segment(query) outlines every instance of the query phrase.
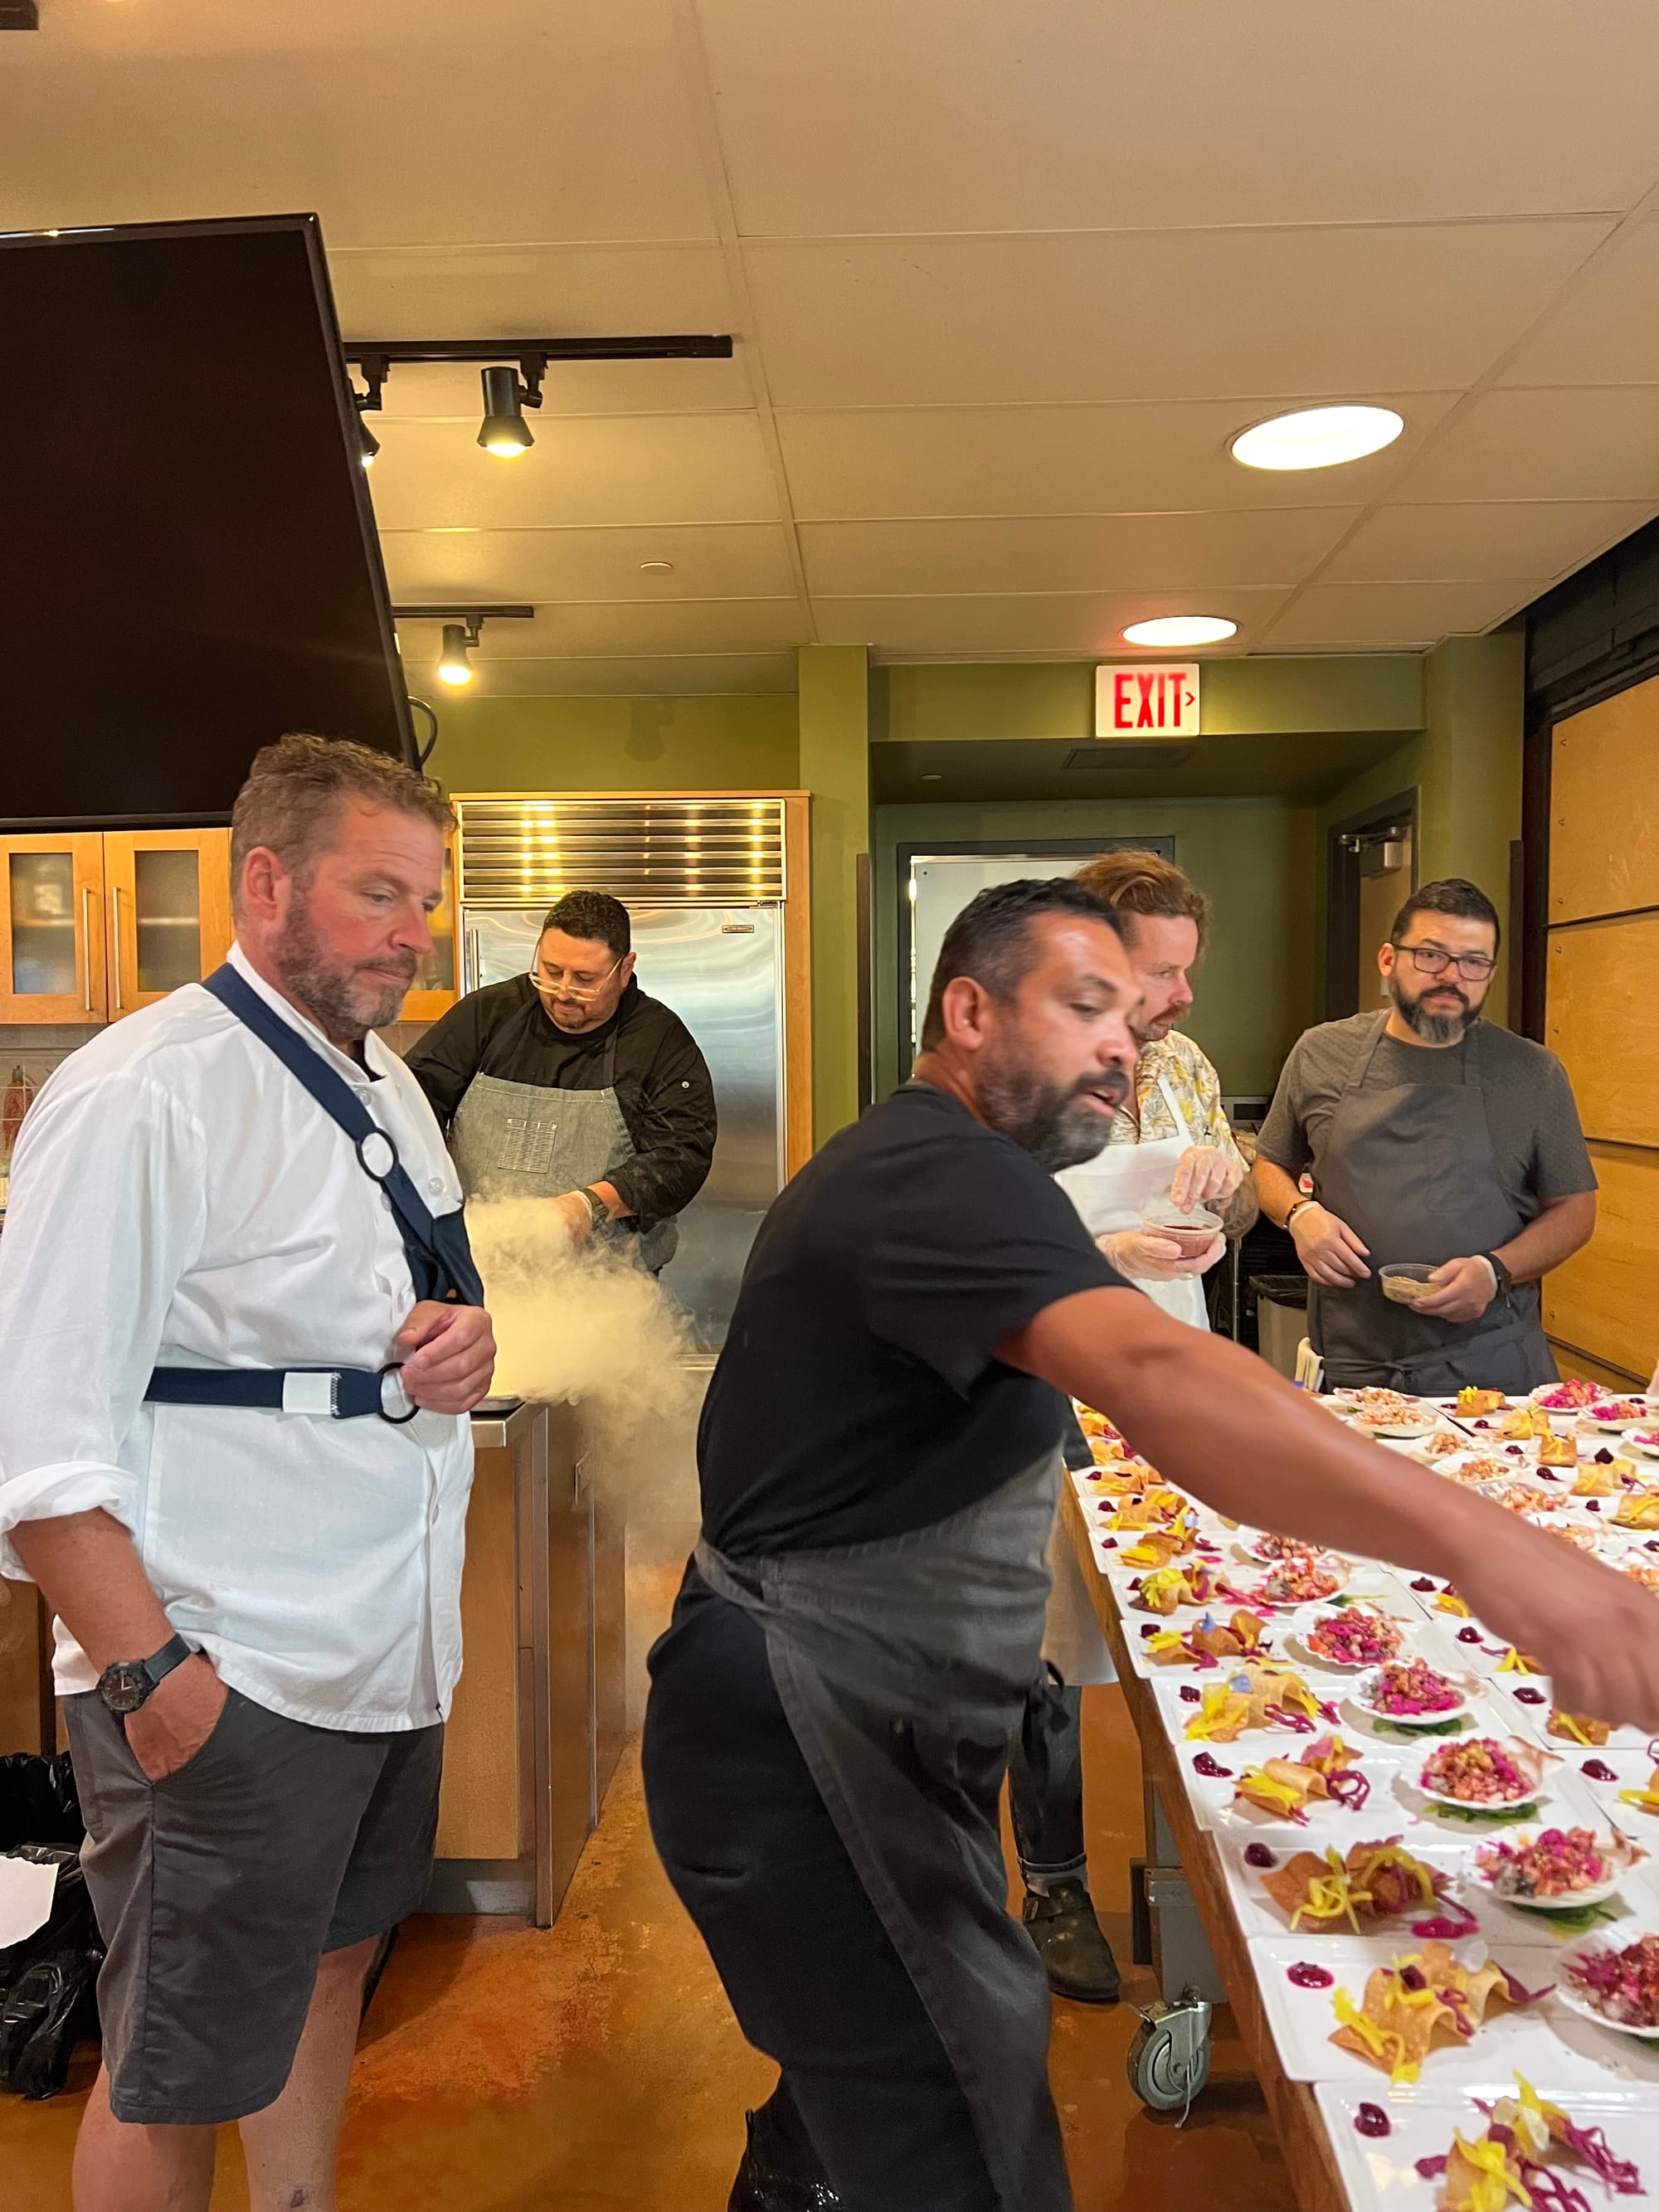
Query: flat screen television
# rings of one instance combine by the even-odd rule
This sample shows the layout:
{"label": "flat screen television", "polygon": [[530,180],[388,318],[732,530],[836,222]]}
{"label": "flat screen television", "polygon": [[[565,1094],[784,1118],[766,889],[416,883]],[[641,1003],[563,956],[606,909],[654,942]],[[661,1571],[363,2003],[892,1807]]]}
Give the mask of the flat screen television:
{"label": "flat screen television", "polygon": [[413,761],[411,721],[317,217],[305,215],[0,236],[0,823],[8,828],[206,823],[225,819],[254,751],[288,730],[353,738]]}

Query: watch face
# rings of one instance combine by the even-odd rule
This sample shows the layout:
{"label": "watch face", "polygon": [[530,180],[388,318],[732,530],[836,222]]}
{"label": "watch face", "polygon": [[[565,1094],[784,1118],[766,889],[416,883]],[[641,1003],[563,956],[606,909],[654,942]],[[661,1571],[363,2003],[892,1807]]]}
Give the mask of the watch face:
{"label": "watch face", "polygon": [[126,1714],[137,1711],[146,1700],[151,1687],[149,1678],[141,1664],[118,1662],[105,1671],[99,1683],[100,1693],[107,1708],[117,1714]]}

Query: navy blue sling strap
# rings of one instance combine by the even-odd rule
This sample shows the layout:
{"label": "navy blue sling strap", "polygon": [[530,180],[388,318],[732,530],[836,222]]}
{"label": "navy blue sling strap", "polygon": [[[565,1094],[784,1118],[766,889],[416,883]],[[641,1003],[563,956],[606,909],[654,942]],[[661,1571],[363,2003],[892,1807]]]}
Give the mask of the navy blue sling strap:
{"label": "navy blue sling strap", "polygon": [[[434,1217],[402,1164],[392,1137],[377,1123],[355,1091],[296,1030],[273,1011],[236,969],[227,963],[205,980],[204,986],[270,1048],[352,1142],[361,1168],[380,1188],[396,1219],[417,1298],[483,1305],[485,1293],[470,1248],[462,1211]],[[346,1419],[383,1413],[382,1376],[363,1370],[211,1370],[157,1368],[145,1393],[148,1402],[296,1410]]]}

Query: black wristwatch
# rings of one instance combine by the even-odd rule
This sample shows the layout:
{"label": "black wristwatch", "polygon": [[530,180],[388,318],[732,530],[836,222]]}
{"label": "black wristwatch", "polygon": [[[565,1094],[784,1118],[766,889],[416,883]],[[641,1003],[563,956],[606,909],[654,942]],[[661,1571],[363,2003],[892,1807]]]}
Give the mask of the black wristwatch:
{"label": "black wristwatch", "polygon": [[596,1230],[608,1224],[610,1218],[609,1209],[602,1197],[591,1187],[585,1187],[579,1194],[587,1200],[592,1218],[592,1226]]}
{"label": "black wristwatch", "polygon": [[1495,1253],[1488,1251],[1480,1255],[1484,1258],[1492,1269],[1495,1280],[1494,1297],[1502,1297],[1513,1289],[1513,1277],[1509,1268]]}
{"label": "black wristwatch", "polygon": [[97,1684],[98,1692],[109,1711],[125,1717],[139,1710],[169,1673],[196,1653],[182,1636],[175,1633],[155,1655],[139,1661],[115,1662],[104,1670]]}

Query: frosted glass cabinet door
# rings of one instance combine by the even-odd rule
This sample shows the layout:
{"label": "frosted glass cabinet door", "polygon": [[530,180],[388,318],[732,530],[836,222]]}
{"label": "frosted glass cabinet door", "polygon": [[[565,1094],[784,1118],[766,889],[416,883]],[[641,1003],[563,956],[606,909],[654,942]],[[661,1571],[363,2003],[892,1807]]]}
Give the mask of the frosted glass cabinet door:
{"label": "frosted glass cabinet door", "polygon": [[106,1011],[102,902],[102,837],[93,833],[29,833],[0,838],[0,1022],[40,1024],[82,1024],[104,1021]]}
{"label": "frosted glass cabinet door", "polygon": [[228,830],[106,833],[103,841],[108,955],[107,1013],[112,1020],[153,1003],[184,984],[199,981],[222,963],[231,941]]}

